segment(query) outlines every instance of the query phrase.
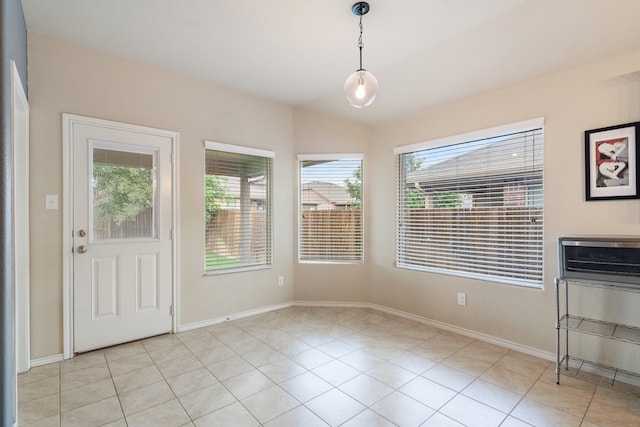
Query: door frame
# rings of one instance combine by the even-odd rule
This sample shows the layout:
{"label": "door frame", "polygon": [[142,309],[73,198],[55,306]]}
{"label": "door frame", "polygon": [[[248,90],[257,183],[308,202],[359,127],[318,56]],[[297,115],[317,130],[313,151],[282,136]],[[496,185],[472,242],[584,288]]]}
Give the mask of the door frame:
{"label": "door frame", "polygon": [[73,338],[74,334],[73,292],[74,288],[73,278],[74,262],[72,250],[73,244],[73,231],[74,181],[73,160],[74,152],[73,148],[74,130],[75,125],[86,125],[168,138],[171,140],[172,216],[172,279],[172,332],[176,332],[180,324],[179,281],[179,223],[179,148],[180,136],[178,132],[112,121],[71,114],[62,113],[63,129],[63,189],[62,193],[63,225],[62,255],[63,261],[62,277],[63,291],[63,358],[68,359],[74,356]]}
{"label": "door frame", "polygon": [[29,228],[29,107],[27,97],[15,62],[11,59],[10,64],[11,96],[11,133],[13,176],[12,190],[13,194],[12,218],[12,229],[14,237],[13,250],[13,277],[14,317],[13,335],[14,349],[13,378],[14,398],[14,414],[13,418],[14,426],[18,426],[18,388],[17,374],[28,371],[31,367],[30,352],[30,315]]}
{"label": "door frame", "polygon": [[15,352],[16,356],[15,365],[18,373],[25,372],[30,369],[30,320],[29,291],[30,286],[29,263],[29,105],[15,61],[11,60],[11,99],[13,166],[13,190],[14,274],[13,281],[15,305]]}

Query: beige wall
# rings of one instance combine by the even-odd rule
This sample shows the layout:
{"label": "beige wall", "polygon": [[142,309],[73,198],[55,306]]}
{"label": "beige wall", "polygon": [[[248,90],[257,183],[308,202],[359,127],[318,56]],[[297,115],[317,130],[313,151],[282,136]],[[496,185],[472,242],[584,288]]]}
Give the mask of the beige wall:
{"label": "beige wall", "polygon": [[[176,131],[180,132],[180,184],[179,191],[181,215],[180,271],[182,324],[204,321],[247,310],[289,302],[293,299],[293,246],[292,214],[293,193],[289,191],[295,170],[291,158],[293,150],[291,107],[268,102],[205,82],[29,32],[28,41],[31,118],[31,291],[32,359],[62,353],[62,211],[44,210],[44,194],[62,194],[62,167],[61,114],[65,112]],[[275,151],[274,168],[274,256],[272,269],[203,277],[203,211],[204,139],[271,150]],[[285,276],[285,287],[277,287],[277,276]]]}
{"label": "beige wall", "polygon": [[[636,73],[640,68],[640,52],[460,102],[408,118],[370,128],[305,110],[268,102],[199,80],[31,33],[29,37],[29,77],[31,112],[31,267],[32,358],[62,353],[62,282],[61,274],[62,211],[44,210],[44,194],[62,194],[61,113],[66,112],[177,131],[181,133],[180,164],[180,197],[181,219],[180,271],[182,324],[200,322],[243,311],[294,301],[371,302],[546,351],[553,351],[554,298],[552,282],[557,270],[555,237],[568,234],[640,234],[640,201],[583,202],[583,130],[638,120],[640,116],[640,81]],[[545,116],[545,290],[531,289],[395,269],[395,174],[392,147],[519,121]],[[202,271],[203,139],[275,150],[274,177],[274,267],[268,270],[204,277]],[[297,179],[296,154],[339,153],[364,153],[365,263],[361,265],[324,265],[298,264],[296,255]],[[637,297],[608,299],[604,316],[622,311],[627,320],[640,323]],[[585,309],[597,308],[602,298],[580,295],[575,304]],[[468,293],[468,306],[456,306],[456,292]],[[285,276],[285,287],[277,287],[277,276]]]}
{"label": "beige wall", "polygon": [[[303,109],[297,108],[294,112],[294,152],[292,159],[297,169],[297,154],[325,154],[358,153],[364,154],[363,169],[364,255],[365,260],[363,264],[334,264],[328,265],[297,262],[297,254],[294,254],[294,301],[348,302],[352,303],[369,302],[369,278],[371,229],[367,219],[370,213],[370,199],[377,196],[367,184],[370,173],[369,143],[371,131],[366,127]],[[293,185],[289,187],[294,195],[294,199],[297,203],[298,182],[294,180]],[[293,214],[297,216],[297,206],[295,203],[292,207]],[[297,239],[293,246],[297,249]]]}
{"label": "beige wall", "polygon": [[[373,230],[371,284],[372,302],[546,351],[554,350],[554,302],[553,279],[557,273],[556,238],[561,235],[580,234],[621,234],[640,235],[640,200],[584,202],[584,176],[583,131],[596,128],[640,120],[640,78],[636,73],[640,68],[640,52],[631,55],[459,102],[392,123],[373,128],[372,161],[376,174],[370,176],[369,186],[377,190],[371,201],[370,224]],[[544,291],[439,275],[394,269],[394,247],[388,243],[394,238],[394,172],[393,147],[530,119],[545,116],[545,223]],[[640,324],[637,293],[626,307],[635,307],[635,321]],[[463,307],[457,305],[456,292],[466,292],[468,305]],[[598,300],[594,299],[583,305],[597,304]],[[614,306],[613,310],[618,311],[622,307]]]}

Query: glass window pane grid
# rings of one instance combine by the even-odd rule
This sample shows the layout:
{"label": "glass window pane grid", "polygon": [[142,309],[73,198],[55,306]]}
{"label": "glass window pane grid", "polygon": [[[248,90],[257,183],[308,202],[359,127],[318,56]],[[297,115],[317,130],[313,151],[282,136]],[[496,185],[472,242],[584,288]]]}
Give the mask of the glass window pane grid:
{"label": "glass window pane grid", "polygon": [[362,158],[338,159],[334,157],[325,159],[299,160],[300,191],[299,198],[299,261],[304,262],[339,263],[361,263],[363,259],[362,214]]}
{"label": "glass window pane grid", "polygon": [[400,267],[531,286],[542,286],[542,253],[543,213],[542,209],[543,173],[543,136],[542,129],[407,153],[398,155],[397,170],[398,191],[397,196],[398,231],[397,260]]}
{"label": "glass window pane grid", "polygon": [[205,272],[222,272],[237,268],[267,266],[271,265],[271,194],[272,158],[246,154],[206,149],[205,157]]}

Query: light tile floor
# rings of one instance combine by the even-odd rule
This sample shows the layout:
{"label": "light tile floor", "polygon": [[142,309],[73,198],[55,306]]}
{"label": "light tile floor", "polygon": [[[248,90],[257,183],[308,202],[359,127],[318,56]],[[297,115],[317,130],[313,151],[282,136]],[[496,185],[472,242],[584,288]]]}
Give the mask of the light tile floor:
{"label": "light tile floor", "polygon": [[640,389],[572,370],[556,386],[553,364],[547,361],[371,309],[293,307],[173,335],[166,335],[79,355],[67,361],[39,367],[19,376],[19,415],[22,426],[220,426],[231,427],[256,426],[329,426],[364,427],[387,426],[580,426],[585,427],[640,426]]}

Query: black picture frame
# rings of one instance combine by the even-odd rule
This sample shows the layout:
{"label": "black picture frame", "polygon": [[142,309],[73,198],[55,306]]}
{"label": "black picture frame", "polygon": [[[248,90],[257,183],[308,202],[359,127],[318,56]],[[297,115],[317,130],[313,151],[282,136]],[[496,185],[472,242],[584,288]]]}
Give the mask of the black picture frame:
{"label": "black picture frame", "polygon": [[604,200],[639,199],[640,178],[637,167],[639,162],[638,143],[640,139],[640,122],[629,123],[585,131],[584,139],[585,157],[585,191],[586,201]]}

